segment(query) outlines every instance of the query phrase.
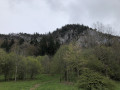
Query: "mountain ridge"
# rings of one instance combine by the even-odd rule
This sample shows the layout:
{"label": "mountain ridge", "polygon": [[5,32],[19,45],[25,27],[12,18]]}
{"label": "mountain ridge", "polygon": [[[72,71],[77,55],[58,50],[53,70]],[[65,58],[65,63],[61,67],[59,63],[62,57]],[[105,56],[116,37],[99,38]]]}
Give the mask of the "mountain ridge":
{"label": "mountain ridge", "polygon": [[[104,33],[100,32],[97,31],[97,30],[90,28],[87,26],[82,25],[78,24],[68,24],[64,26],[58,29],[57,29],[51,33],[52,32],[50,32],[46,34],[42,34],[36,33],[32,34],[22,33],[12,33],[7,35],[3,34],[0,34],[0,44],[1,48],[4,48],[9,47],[8,53],[13,47],[12,46],[16,43],[21,46],[23,45],[21,44],[27,44],[28,46],[32,46],[38,50],[36,55],[43,55],[47,54],[54,55],[57,50],[61,45],[69,43],[73,41],[78,43],[81,47],[87,48],[90,47],[94,47],[94,46],[103,44],[109,46],[114,43],[115,40],[112,40],[115,39],[118,41],[120,41],[120,37],[109,34]],[[12,43],[13,43],[14,41],[14,44],[9,44]]]}

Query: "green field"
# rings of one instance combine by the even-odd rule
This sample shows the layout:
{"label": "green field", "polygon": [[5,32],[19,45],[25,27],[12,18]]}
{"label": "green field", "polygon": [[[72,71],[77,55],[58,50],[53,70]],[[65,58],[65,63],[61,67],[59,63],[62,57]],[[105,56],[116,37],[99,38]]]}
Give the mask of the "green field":
{"label": "green field", "polygon": [[59,77],[57,76],[43,75],[39,75],[41,76],[38,76],[36,80],[32,80],[22,81],[13,82],[15,81],[4,82],[0,82],[0,90],[77,90],[77,88],[75,86],[68,83],[62,82],[61,84],[59,81]]}
{"label": "green field", "polygon": [[119,81],[116,85],[116,90],[120,90],[120,83]]}
{"label": "green field", "polygon": [[[59,81],[59,77],[57,76],[43,75],[39,75],[36,80],[19,81],[15,82],[14,81],[4,82],[0,82],[0,90],[79,90],[75,87],[76,86],[70,83],[64,82],[60,83]],[[117,86],[115,90],[120,90],[120,83],[117,83],[116,86]]]}

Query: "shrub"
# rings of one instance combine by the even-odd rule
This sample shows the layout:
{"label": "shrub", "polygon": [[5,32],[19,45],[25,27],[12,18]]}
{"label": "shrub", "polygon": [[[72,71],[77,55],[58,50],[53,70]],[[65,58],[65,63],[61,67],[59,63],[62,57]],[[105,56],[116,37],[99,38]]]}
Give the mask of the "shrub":
{"label": "shrub", "polygon": [[82,74],[80,76],[78,80],[77,85],[79,89],[81,88],[87,90],[114,90],[115,86],[113,81],[109,80],[108,78],[103,76],[98,73],[88,69],[87,69],[85,70],[84,70]]}

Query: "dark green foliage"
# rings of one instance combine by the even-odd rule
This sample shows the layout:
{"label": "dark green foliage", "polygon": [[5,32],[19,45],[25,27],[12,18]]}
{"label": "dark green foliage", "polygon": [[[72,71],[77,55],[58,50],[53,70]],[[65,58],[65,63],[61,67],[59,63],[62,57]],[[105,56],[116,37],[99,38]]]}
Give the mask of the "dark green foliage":
{"label": "dark green foliage", "polygon": [[36,35],[32,37],[30,43],[31,45],[38,46],[39,42],[38,43]]}
{"label": "dark green foliage", "polygon": [[46,54],[47,50],[47,41],[46,37],[43,37],[41,41],[40,42],[40,55],[42,55],[42,56]]}
{"label": "dark green foliage", "polygon": [[52,35],[50,34],[47,36],[45,36],[41,39],[39,49],[39,54],[43,56],[46,55],[46,54],[51,56],[55,54],[57,50],[60,46],[60,43],[54,39]]}
{"label": "dark green foliage", "polygon": [[93,58],[89,59],[87,66],[89,68],[97,72],[101,73],[105,72],[105,65],[94,56]]}
{"label": "dark green foliage", "polygon": [[[106,76],[111,78],[115,80],[120,80],[120,67],[119,60],[120,58],[118,54],[120,54],[117,50],[118,49],[114,49],[110,47],[100,46],[102,47],[99,47],[95,48],[94,54],[95,54],[98,60],[101,61],[104,67],[103,70],[101,69],[103,74],[106,75]],[[116,53],[118,55],[116,56]],[[119,58],[115,58],[117,57],[118,57]]]}
{"label": "dark green foliage", "polygon": [[10,44],[9,42],[9,47],[12,47],[12,44],[13,46],[15,42],[14,39],[11,39]]}
{"label": "dark green foliage", "polygon": [[59,32],[59,34],[63,37],[66,33],[67,32],[71,30],[73,30],[73,34],[74,33],[76,34],[74,35],[73,36],[77,35],[76,36],[83,32],[84,31],[90,28],[87,26],[82,25],[78,24],[69,24],[67,25],[66,25],[60,29],[57,29],[57,31],[54,31],[53,34],[54,35]]}
{"label": "dark green foliage", "polygon": [[1,48],[4,48],[6,52],[9,52],[11,48],[15,42],[14,43],[14,39],[11,39],[10,41],[7,39],[5,39],[1,45]]}
{"label": "dark green foliage", "polygon": [[22,38],[20,38],[19,42],[19,46],[20,45],[24,43],[24,39]]}
{"label": "dark green foliage", "polygon": [[115,85],[114,82],[103,76],[98,73],[88,69],[85,69],[79,77],[77,85],[79,89],[80,88],[81,88],[85,90],[114,90],[115,89]]}
{"label": "dark green foliage", "polygon": [[7,51],[5,52],[9,52],[9,44],[8,39],[5,39],[1,46],[1,48],[3,48]]}

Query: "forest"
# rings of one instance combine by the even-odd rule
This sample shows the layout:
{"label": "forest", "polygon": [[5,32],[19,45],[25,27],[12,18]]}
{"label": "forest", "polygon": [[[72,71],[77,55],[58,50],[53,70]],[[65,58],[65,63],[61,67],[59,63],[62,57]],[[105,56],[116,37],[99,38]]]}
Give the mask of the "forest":
{"label": "forest", "polygon": [[[45,34],[43,35],[36,33],[33,35],[20,34],[20,35],[31,36],[31,39],[28,41],[24,38],[14,36],[14,37],[10,38],[9,39],[10,35],[0,35],[0,77],[3,77],[1,81],[1,82],[5,81],[7,82],[12,81],[19,82],[17,81],[35,80],[37,75],[48,75],[53,76],[57,75],[59,79],[57,80],[61,83],[65,82],[70,83],[76,87],[77,88],[73,90],[116,90],[116,83],[120,81],[120,37],[118,36],[113,36],[112,34],[108,33],[104,33],[100,31],[104,28],[100,28],[100,30],[96,27],[96,29],[88,28],[90,27],[82,25],[76,24],[72,24],[74,25],[67,25],[59,29],[58,29],[52,33]],[[41,37],[39,41],[38,37]]]}

